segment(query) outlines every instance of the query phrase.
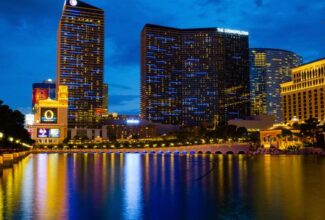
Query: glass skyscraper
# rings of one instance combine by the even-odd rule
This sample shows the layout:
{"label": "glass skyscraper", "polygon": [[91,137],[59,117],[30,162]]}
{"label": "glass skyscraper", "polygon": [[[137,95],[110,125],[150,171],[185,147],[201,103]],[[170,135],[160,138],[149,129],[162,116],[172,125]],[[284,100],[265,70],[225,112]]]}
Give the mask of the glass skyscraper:
{"label": "glass skyscraper", "polygon": [[142,42],[141,49],[141,113],[144,118],[151,121],[170,124],[199,125],[204,123],[225,124],[228,119],[239,118],[249,114],[249,69],[248,32],[217,28],[179,29],[147,24],[143,29],[141,38]]}
{"label": "glass skyscraper", "polygon": [[291,69],[302,64],[302,57],[290,51],[278,49],[260,48],[252,48],[250,51],[250,83],[251,105],[251,114],[254,115],[265,114],[275,116],[275,122],[281,122],[282,118],[281,105],[280,84],[291,80]]}
{"label": "glass skyscraper", "polygon": [[69,90],[68,109],[68,123],[69,127],[95,127],[99,121],[98,114],[103,113],[104,105],[103,83],[104,73],[104,11],[100,9],[83,2],[75,0],[67,0],[64,5],[63,12],[60,21],[58,31],[57,73],[57,82],[61,85],[67,85]]}

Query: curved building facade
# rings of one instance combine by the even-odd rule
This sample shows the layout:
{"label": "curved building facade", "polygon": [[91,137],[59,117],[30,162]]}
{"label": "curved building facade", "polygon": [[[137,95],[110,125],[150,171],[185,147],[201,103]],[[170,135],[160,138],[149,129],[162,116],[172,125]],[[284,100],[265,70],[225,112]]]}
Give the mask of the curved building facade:
{"label": "curved building facade", "polygon": [[233,118],[241,118],[249,114],[249,62],[248,32],[218,28],[208,28],[180,29],[147,24],[142,31],[141,40],[141,113],[143,118],[149,121],[166,124],[183,125],[222,124]]}
{"label": "curved building facade", "polygon": [[281,99],[280,91],[281,92],[280,84],[291,80],[291,69],[302,64],[302,57],[293,52],[279,49],[263,48],[252,48],[250,51],[250,87],[251,109],[251,115],[258,115],[265,114],[274,116],[276,122],[282,122]]}
{"label": "curved building facade", "polygon": [[292,69],[292,81],[285,83],[281,84],[282,109],[283,113],[283,121],[286,123],[290,122],[293,118],[295,118],[302,121],[306,121],[310,118],[315,118],[319,121],[324,121],[325,117],[325,58],[321,58],[321,59],[306,63],[296,68]]}

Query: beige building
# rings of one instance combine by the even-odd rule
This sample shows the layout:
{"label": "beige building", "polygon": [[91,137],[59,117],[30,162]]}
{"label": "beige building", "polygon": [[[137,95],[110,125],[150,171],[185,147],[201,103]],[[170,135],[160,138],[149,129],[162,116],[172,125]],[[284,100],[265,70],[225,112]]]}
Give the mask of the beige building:
{"label": "beige building", "polygon": [[[260,136],[261,146],[265,148],[275,147],[276,148],[283,150],[288,148],[289,147],[299,147],[303,146],[301,139],[298,134],[301,132],[299,130],[295,130],[291,127],[287,125],[280,124],[276,124],[266,130],[261,130],[260,132]],[[291,131],[290,135],[283,136],[282,131],[283,129]]]}
{"label": "beige building", "polygon": [[285,83],[281,84],[281,102],[283,117],[283,121],[286,123],[295,117],[302,121],[304,121],[311,117],[316,118],[320,121],[325,118],[325,106],[324,108],[325,100],[325,58],[323,58],[318,60],[308,63],[302,65],[298,67],[292,69],[292,81]]}
{"label": "beige building", "polygon": [[68,90],[67,86],[59,86],[58,89],[57,100],[53,100],[49,98],[45,100],[41,100],[37,103],[35,105],[36,112],[34,118],[34,123],[31,127],[32,131],[32,139],[34,139],[36,145],[53,145],[62,143],[67,136],[67,127],[68,119],[67,121],[68,109]]}

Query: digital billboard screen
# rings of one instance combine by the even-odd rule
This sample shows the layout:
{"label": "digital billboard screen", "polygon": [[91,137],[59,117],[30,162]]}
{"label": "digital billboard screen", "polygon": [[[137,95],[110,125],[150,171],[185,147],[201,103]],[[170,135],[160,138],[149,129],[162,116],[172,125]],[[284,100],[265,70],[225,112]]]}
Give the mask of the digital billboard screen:
{"label": "digital billboard screen", "polygon": [[37,130],[37,137],[40,138],[59,138],[60,136],[60,129],[54,129],[44,128],[40,128],[38,129]]}
{"label": "digital billboard screen", "polygon": [[33,106],[39,102],[39,100],[44,100],[48,98],[49,98],[49,90],[46,88],[34,88],[33,91],[32,104]]}
{"label": "digital billboard screen", "polygon": [[49,136],[49,130],[51,129],[44,128],[40,128],[38,129],[37,130],[37,137],[40,138],[48,138]]}
{"label": "digital billboard screen", "polygon": [[49,137],[52,138],[59,138],[60,136],[60,129],[50,129],[49,133]]}
{"label": "digital billboard screen", "polygon": [[55,108],[42,108],[41,111],[41,123],[49,123],[53,124],[57,123],[57,109]]}

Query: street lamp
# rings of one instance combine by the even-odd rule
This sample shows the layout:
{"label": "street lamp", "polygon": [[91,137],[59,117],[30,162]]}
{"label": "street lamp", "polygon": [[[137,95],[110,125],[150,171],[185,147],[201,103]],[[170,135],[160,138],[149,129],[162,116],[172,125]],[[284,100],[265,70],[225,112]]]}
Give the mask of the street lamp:
{"label": "street lamp", "polygon": [[10,137],[8,138],[10,142],[13,142],[14,140],[14,138]]}
{"label": "street lamp", "polygon": [[1,131],[0,133],[0,138],[1,140],[4,136],[4,135]]}

